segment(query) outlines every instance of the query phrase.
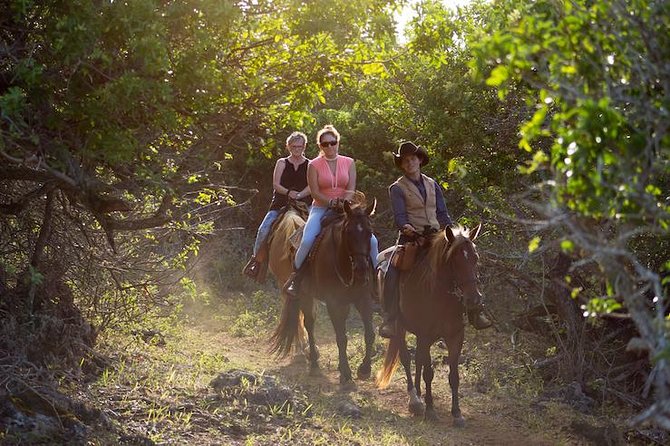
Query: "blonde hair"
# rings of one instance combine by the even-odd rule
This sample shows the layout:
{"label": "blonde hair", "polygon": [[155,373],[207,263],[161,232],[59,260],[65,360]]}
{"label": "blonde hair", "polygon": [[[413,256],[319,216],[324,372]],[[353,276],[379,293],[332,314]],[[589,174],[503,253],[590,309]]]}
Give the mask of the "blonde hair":
{"label": "blonde hair", "polygon": [[317,132],[316,141],[318,145],[321,141],[321,136],[325,134],[329,133],[336,137],[336,139],[339,143],[340,139],[340,135],[336,128],[332,125],[327,125]]}
{"label": "blonde hair", "polygon": [[286,142],[286,146],[288,146],[294,141],[298,139],[302,139],[304,144],[302,145],[306,145],[308,140],[306,135],[303,133],[298,131],[294,131],[287,137]]}

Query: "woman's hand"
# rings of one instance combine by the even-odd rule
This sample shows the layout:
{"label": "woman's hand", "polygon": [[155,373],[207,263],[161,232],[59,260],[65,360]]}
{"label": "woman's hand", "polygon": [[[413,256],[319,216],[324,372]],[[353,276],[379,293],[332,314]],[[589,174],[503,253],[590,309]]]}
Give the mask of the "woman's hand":
{"label": "woman's hand", "polygon": [[289,190],[288,194],[286,195],[291,199],[296,200],[300,197],[298,197],[298,192],[293,190]]}

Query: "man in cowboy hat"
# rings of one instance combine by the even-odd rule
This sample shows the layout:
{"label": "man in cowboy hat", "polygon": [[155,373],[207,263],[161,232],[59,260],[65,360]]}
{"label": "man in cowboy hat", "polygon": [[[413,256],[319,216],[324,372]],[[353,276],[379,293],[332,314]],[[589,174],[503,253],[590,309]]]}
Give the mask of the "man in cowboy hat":
{"label": "man in cowboy hat", "polygon": [[[417,234],[432,230],[437,231],[452,224],[440,187],[436,181],[421,172],[421,168],[428,163],[429,159],[427,152],[421,147],[410,141],[405,141],[400,144],[397,152],[393,154],[395,164],[404,174],[388,188],[396,225],[400,232],[399,244],[403,244],[413,240]],[[388,338],[395,335],[395,323],[398,313],[398,283],[399,273],[393,265],[389,265],[385,280],[382,315],[383,322],[379,329],[380,336]],[[490,327],[491,323],[482,313],[482,305],[467,309],[469,322],[477,329],[482,329]]]}

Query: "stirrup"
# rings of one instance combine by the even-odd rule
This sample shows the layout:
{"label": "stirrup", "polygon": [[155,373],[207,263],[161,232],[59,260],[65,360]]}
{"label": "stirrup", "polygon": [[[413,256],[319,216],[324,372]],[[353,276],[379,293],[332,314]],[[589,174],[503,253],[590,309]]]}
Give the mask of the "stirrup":
{"label": "stirrup", "polygon": [[396,333],[395,328],[394,328],[392,323],[388,323],[390,324],[383,324],[379,327],[378,332],[379,336],[383,338],[389,339],[395,337]]}
{"label": "stirrup", "polygon": [[287,281],[284,285],[282,289],[284,293],[293,298],[298,297],[299,291],[298,274],[297,272],[293,272]]}
{"label": "stirrup", "polygon": [[382,313],[383,319],[382,323],[379,327],[378,332],[380,337],[389,339],[396,336],[396,322],[394,318],[393,319],[387,314]]}
{"label": "stirrup", "polygon": [[249,277],[253,279],[256,279],[261,268],[260,269],[261,264],[257,261],[255,257],[252,257],[245,266],[243,270],[243,273]]}

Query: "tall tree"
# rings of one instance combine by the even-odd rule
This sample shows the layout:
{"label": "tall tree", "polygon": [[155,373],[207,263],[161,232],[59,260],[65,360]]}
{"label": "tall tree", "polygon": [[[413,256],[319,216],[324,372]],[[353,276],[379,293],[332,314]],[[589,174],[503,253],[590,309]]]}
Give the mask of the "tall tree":
{"label": "tall tree", "polygon": [[[670,148],[667,113],[670,91],[670,72],[667,62],[670,56],[670,6],[666,1],[643,0],[606,2],[577,0],[568,2],[502,2],[510,11],[511,25],[498,31],[483,43],[479,68],[488,76],[488,84],[497,87],[502,97],[511,93],[523,95],[535,110],[534,116],[522,127],[520,145],[529,155],[525,168],[528,173],[542,171],[545,181],[537,187],[538,208],[543,209],[548,227],[555,227],[564,235],[561,245],[566,252],[579,254],[582,263],[593,262],[599,266],[607,282],[606,293],[591,299],[583,306],[586,315],[625,311],[635,322],[640,337],[630,340],[629,349],[647,352],[652,366],[645,392],[653,385],[655,402],[634,421],[652,421],[666,429],[670,429],[670,327],[667,277],[670,210],[666,192],[670,186],[668,163]],[[575,287],[573,297],[580,292]]]}
{"label": "tall tree", "polygon": [[[78,296],[91,299],[84,308],[100,313],[105,293],[135,291],[135,297],[149,305],[153,287],[160,278],[171,278],[170,267],[184,265],[186,251],[197,252],[198,234],[210,230],[218,209],[234,206],[239,164],[246,162],[249,147],[259,147],[266,153],[272,136],[282,129],[300,127],[309,119],[309,112],[356,62],[346,46],[364,47],[391,28],[393,1],[335,2],[190,0],[106,2],[1,0],[0,29],[0,160],[0,188],[3,197],[0,203],[0,275],[29,315],[38,306],[36,289],[47,272],[58,266],[60,280],[73,284]],[[105,308],[109,317],[120,317],[119,298]],[[338,7],[349,11],[341,16]]]}

